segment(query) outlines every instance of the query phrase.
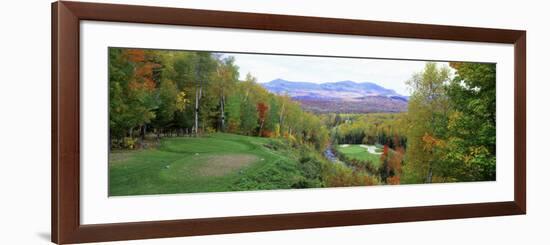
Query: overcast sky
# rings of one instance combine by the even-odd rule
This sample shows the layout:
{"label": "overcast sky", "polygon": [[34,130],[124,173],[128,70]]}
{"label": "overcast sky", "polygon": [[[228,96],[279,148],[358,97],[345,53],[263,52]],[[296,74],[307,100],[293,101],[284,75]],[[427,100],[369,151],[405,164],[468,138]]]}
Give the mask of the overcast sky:
{"label": "overcast sky", "polygon": [[[373,59],[343,58],[276,55],[250,54],[223,54],[234,56],[236,65],[239,66],[240,78],[244,79],[247,73],[251,73],[261,83],[265,83],[273,80],[279,78],[290,81],[299,81],[319,83],[343,81],[344,80],[351,80],[357,82],[374,82],[386,88],[395,90],[398,94],[409,95],[409,91],[405,82],[416,72],[421,72],[426,62],[422,61],[389,60]],[[444,61],[440,65],[449,66]]]}

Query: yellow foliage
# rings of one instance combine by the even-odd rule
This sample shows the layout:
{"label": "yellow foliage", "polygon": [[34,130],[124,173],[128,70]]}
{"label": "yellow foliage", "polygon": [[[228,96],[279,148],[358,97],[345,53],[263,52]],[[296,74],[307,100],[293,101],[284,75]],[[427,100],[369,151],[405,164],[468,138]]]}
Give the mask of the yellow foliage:
{"label": "yellow foliage", "polygon": [[188,102],[187,98],[186,100],[186,95],[184,91],[182,91],[178,93],[176,99],[176,106],[177,110],[181,112],[185,110],[186,105]]}
{"label": "yellow foliage", "polygon": [[280,137],[280,124],[277,123],[275,126],[275,131],[274,129],[273,137],[277,138]]}
{"label": "yellow foliage", "polygon": [[437,139],[437,138],[427,133],[426,132],[422,138],[422,140],[425,144],[424,145],[424,150],[427,151],[432,151],[434,148],[439,147],[444,147],[445,145],[445,141],[441,139]]}

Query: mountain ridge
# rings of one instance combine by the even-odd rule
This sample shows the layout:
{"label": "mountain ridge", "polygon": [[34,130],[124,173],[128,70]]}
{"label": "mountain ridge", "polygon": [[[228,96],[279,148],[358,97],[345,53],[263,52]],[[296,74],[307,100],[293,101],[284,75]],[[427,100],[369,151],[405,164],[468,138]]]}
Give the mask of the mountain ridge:
{"label": "mountain ridge", "polygon": [[386,88],[373,82],[357,82],[349,80],[338,81],[334,82],[318,83],[299,81],[290,81],[279,78],[266,83],[262,83],[262,86],[271,92],[280,95],[285,94],[289,96],[294,100],[300,102],[304,109],[315,112],[339,112],[358,113],[381,112],[399,112],[406,111],[409,97],[397,93],[395,90]]}
{"label": "mountain ridge", "polygon": [[317,83],[301,81],[291,81],[278,78],[269,82],[262,84],[268,91],[279,94],[287,93],[290,97],[301,96],[305,94],[317,94],[328,97],[344,98],[348,98],[370,96],[384,96],[389,97],[393,96],[408,99],[408,97],[397,93],[395,90],[386,88],[373,82],[358,82],[347,80],[333,82]]}

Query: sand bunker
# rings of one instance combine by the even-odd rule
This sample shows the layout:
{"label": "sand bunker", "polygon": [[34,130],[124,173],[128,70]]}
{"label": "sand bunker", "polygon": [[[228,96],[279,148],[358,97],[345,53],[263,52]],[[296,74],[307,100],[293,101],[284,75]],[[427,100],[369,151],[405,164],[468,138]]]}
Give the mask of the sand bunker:
{"label": "sand bunker", "polygon": [[256,155],[242,154],[233,154],[231,155],[208,156],[203,160],[204,164],[197,169],[198,173],[203,176],[222,176],[236,170],[249,165],[259,159]]}

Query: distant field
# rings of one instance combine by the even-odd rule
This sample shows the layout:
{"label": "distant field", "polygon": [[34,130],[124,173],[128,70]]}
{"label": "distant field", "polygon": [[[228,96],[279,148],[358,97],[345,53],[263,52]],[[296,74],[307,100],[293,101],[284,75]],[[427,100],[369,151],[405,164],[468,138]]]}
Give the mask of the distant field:
{"label": "distant field", "polygon": [[379,113],[383,112],[390,113],[406,112],[408,103],[407,100],[400,98],[393,98],[381,96],[368,96],[362,98],[351,100],[316,98],[310,98],[296,97],[292,99],[299,102],[304,110],[319,113],[338,113],[343,112],[360,114],[367,113]]}
{"label": "distant field", "polygon": [[296,161],[291,153],[277,152],[265,146],[272,139],[217,133],[212,135],[197,138],[189,137],[182,137],[163,139],[158,149],[153,149],[130,151],[116,151],[109,154],[109,196],[154,194],[233,191],[242,190],[273,189],[289,189],[300,176]]}
{"label": "distant field", "polygon": [[[376,154],[370,153],[369,152],[365,147],[361,147],[361,145],[355,144],[356,145],[352,144],[348,145],[338,145],[337,150],[342,154],[343,154],[349,158],[355,159],[363,161],[371,161],[374,167],[376,167],[380,166],[380,154]],[[376,148],[376,152],[380,152],[380,148]],[[375,146],[368,146],[374,148],[376,147]]]}

